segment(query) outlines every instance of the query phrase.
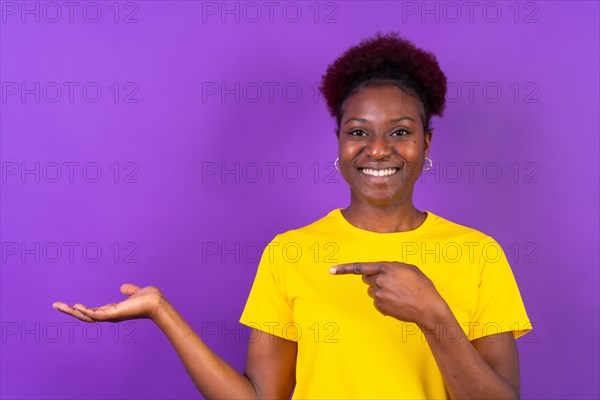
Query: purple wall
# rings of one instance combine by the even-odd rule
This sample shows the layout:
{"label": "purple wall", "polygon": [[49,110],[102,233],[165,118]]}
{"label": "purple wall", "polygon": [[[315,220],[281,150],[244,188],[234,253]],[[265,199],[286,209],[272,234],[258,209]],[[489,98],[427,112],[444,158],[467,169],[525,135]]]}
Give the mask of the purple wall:
{"label": "purple wall", "polygon": [[536,330],[520,340],[523,398],[598,398],[599,353],[598,236],[599,2],[304,2],[203,2],[197,1],[81,2],[2,1],[1,6],[1,324],[1,397],[8,399],[187,399],[200,398],[164,335],[148,321],[87,325],[57,312],[49,305],[57,300],[94,306],[121,299],[119,284],[157,285],[217,353],[241,370],[244,363],[247,332],[237,324],[264,245],[277,233],[315,221],[333,208],[348,205],[349,189],[332,167],[337,149],[333,123],[315,89],[328,64],[350,46],[378,31],[396,31],[436,54],[450,82],[445,118],[435,120],[431,156],[435,167],[423,176],[415,195],[416,206],[493,235],[505,248]]}

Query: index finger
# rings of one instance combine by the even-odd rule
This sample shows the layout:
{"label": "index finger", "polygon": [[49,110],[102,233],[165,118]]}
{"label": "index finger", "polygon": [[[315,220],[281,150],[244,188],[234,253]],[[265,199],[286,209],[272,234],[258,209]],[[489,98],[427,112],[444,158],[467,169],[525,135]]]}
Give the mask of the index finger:
{"label": "index finger", "polygon": [[382,264],[377,262],[363,262],[359,263],[355,263],[339,264],[330,268],[329,272],[334,275],[349,274],[355,274],[364,275],[368,276],[377,274],[383,271]]}

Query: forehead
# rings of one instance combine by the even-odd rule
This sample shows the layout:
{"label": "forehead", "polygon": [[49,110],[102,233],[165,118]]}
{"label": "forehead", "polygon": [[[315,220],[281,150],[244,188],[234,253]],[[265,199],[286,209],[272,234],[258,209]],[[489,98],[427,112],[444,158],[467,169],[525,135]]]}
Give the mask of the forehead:
{"label": "forehead", "polygon": [[421,112],[422,106],[418,98],[395,86],[380,86],[376,87],[366,87],[348,97],[344,102],[342,108],[344,117],[355,117],[359,115],[368,115],[373,119],[379,117],[387,119],[391,115],[401,117],[399,116],[419,117]]}

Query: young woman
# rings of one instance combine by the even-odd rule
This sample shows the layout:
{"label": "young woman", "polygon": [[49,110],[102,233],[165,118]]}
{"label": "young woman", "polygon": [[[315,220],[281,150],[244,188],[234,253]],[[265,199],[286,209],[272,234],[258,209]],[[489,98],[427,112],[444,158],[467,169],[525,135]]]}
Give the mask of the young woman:
{"label": "young woman", "polygon": [[[502,249],[492,237],[413,206],[413,189],[422,169],[432,165],[428,157],[432,137],[431,116],[443,114],[447,81],[434,56],[393,33],[370,38],[349,49],[328,68],[320,89],[337,124],[338,154],[336,165],[350,187],[350,205],[334,210],[309,225],[277,235],[263,253],[252,289],[240,321],[253,329],[244,375],[239,373],[208,348],[157,288],[124,284],[120,291],[130,297],[119,303],[91,309],[79,304],[53,303],[54,308],[87,322],[150,318],[161,328],[173,345],[197,388],[206,398],[290,398],[366,398],[374,399],[461,398],[519,398],[519,366],[515,339],[531,328],[515,281]],[[292,244],[297,252],[291,257],[288,251]],[[315,252],[315,248],[332,250]]]}

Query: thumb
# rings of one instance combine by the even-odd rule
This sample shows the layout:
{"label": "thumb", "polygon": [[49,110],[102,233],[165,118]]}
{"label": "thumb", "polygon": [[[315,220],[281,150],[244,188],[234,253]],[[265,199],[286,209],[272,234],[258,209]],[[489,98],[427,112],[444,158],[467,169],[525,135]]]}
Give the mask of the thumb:
{"label": "thumb", "polygon": [[132,284],[123,284],[120,288],[121,293],[130,296],[134,295],[139,289],[140,291],[140,287],[137,286]]}

